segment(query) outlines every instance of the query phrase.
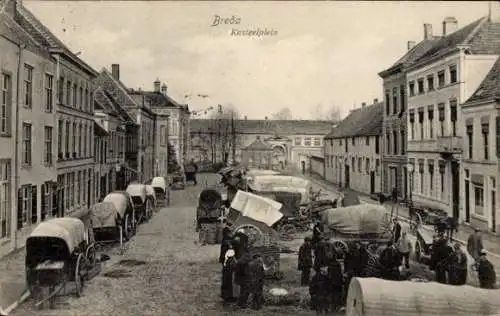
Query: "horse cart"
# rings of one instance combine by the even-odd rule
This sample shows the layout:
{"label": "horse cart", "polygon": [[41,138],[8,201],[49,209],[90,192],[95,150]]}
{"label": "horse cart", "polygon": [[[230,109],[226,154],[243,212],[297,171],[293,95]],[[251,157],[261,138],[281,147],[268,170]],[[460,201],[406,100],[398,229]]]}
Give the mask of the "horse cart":
{"label": "horse cart", "polygon": [[219,236],[221,235],[220,220],[222,213],[222,195],[215,189],[209,188],[203,190],[200,194],[196,214],[196,229],[200,234],[200,242],[207,244],[215,244],[219,242]]}
{"label": "horse cart", "polygon": [[170,202],[170,197],[169,186],[166,181],[165,177],[154,177],[151,182],[151,186],[152,186],[155,192],[156,200],[158,204],[158,206],[169,206]]}
{"label": "horse cart", "polygon": [[238,191],[231,205],[231,210],[234,215],[228,218],[228,223],[234,235],[242,234],[247,236],[248,244],[248,251],[252,254],[260,254],[263,259],[265,267],[265,273],[266,277],[279,278],[283,277],[280,271],[280,247],[278,246],[279,234],[271,227],[284,216],[280,211],[282,207],[281,203],[275,201],[268,198],[243,191]]}
{"label": "horse cart", "polygon": [[[123,191],[115,191],[110,193],[103,199],[102,203],[112,203],[116,211],[116,216],[119,220],[122,228],[123,236],[125,240],[129,240],[135,233],[136,227],[135,215],[135,211],[132,200],[131,196],[127,192]],[[115,227],[119,228],[115,223]]]}
{"label": "horse cart", "polygon": [[125,220],[126,212],[126,208],[121,208],[118,210],[112,202],[102,202],[93,205],[91,209],[95,219],[93,223],[94,227],[95,240],[102,242],[114,242],[119,241],[121,248],[123,245],[123,241],[129,240],[133,234],[133,229],[130,221],[126,222]]}
{"label": "horse cart", "polygon": [[85,280],[87,280],[90,271],[96,267],[97,257],[93,236],[92,220],[83,221],[83,219],[72,217],[50,219],[39,224],[32,232],[26,242],[26,276],[28,288],[35,299],[37,307],[43,307],[44,303],[49,302],[51,308],[55,308],[56,297],[67,293],[67,286],[70,281],[74,283],[73,292],[76,296],[81,297]]}
{"label": "horse cart", "polygon": [[152,216],[153,212],[153,200],[151,196],[147,192],[146,185],[137,183],[133,183],[128,185],[126,191],[131,197],[135,211],[135,219],[137,223],[141,223],[141,222],[149,220]]}
{"label": "horse cart", "polygon": [[186,182],[185,176],[183,173],[177,172],[179,173],[174,173],[171,177],[171,188],[177,190],[182,190],[185,188]]}

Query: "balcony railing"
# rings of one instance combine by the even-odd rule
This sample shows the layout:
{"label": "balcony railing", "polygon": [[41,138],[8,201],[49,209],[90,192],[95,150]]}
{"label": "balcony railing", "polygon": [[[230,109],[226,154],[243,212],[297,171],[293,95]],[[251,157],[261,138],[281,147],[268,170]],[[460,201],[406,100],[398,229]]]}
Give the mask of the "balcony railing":
{"label": "balcony railing", "polygon": [[462,138],[457,136],[446,136],[444,137],[438,137],[437,148],[440,153],[444,153],[457,154],[462,153]]}

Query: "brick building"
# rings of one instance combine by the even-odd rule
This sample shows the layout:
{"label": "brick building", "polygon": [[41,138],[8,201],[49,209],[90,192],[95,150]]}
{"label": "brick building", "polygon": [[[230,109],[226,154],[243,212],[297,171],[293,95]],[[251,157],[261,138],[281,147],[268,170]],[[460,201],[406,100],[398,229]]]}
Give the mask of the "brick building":
{"label": "brick building", "polygon": [[362,102],[362,107],[354,110],[343,120],[325,137],[324,146],[324,171],[325,179],[341,187],[349,188],[359,192],[369,194],[381,191],[381,139],[384,107],[382,103],[375,99],[373,104],[368,106]]}

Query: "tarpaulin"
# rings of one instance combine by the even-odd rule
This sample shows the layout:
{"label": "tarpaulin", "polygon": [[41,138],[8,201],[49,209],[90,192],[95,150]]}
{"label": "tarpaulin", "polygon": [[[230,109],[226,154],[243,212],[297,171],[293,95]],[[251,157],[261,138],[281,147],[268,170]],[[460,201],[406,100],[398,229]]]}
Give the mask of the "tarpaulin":
{"label": "tarpaulin", "polygon": [[342,234],[356,235],[369,234],[381,234],[389,229],[389,225],[387,211],[384,206],[369,204],[360,204],[351,206],[325,210],[322,214],[322,222],[331,230],[333,230]]}
{"label": "tarpaulin", "polygon": [[232,202],[231,207],[233,209],[240,212],[242,215],[264,223],[270,227],[284,216],[280,211],[282,204],[267,198],[243,191],[238,191]]}

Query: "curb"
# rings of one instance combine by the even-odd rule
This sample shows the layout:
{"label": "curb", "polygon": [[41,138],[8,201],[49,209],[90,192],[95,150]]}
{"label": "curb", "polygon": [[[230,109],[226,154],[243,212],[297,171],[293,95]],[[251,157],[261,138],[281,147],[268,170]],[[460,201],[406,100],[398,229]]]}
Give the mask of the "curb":
{"label": "curb", "polygon": [[[309,180],[319,186],[328,191],[333,193],[337,193],[337,190],[333,189],[322,183],[316,179],[308,177]],[[360,197],[360,202],[366,204],[377,204],[375,203],[371,203],[371,201],[366,201],[366,197]],[[486,253],[491,256],[500,259],[500,254],[497,254],[486,250]],[[468,243],[467,242],[460,239],[453,238],[453,241],[466,245]],[[410,223],[410,219],[404,216],[399,215],[400,218],[405,222]],[[423,229],[429,231],[433,231],[433,230],[427,227],[423,226],[422,227]]]}
{"label": "curb", "polygon": [[21,297],[16,301],[5,309],[1,309],[0,307],[0,315],[5,316],[6,316],[19,306],[19,305],[27,299],[29,298],[30,294],[30,292],[29,291],[25,291]]}

